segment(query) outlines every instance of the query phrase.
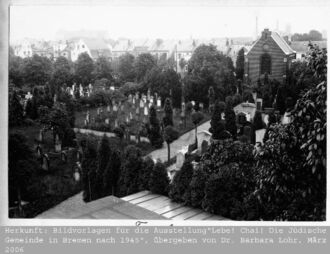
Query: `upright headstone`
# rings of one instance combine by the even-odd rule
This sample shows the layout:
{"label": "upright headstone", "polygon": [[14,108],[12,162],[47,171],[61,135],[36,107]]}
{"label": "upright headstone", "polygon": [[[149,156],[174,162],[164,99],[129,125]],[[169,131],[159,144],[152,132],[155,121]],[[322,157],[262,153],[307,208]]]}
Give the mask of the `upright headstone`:
{"label": "upright headstone", "polygon": [[118,119],[116,117],[115,122],[115,128],[119,127],[118,126]]}
{"label": "upright headstone", "polygon": [[130,120],[133,120],[133,116],[131,112],[130,111],[129,116]]}
{"label": "upright headstone", "polygon": [[105,120],[105,124],[108,124],[109,126],[110,120],[109,122],[109,118],[106,118]]}
{"label": "upright headstone", "polygon": [[144,106],[144,102],[142,98],[140,101],[139,107],[140,105],[140,108],[143,108]]}
{"label": "upright headstone", "polygon": [[150,89],[148,89],[147,94],[147,100],[150,101],[151,97]]}
{"label": "upright headstone", "polygon": [[111,111],[110,105],[108,105],[107,108],[107,112],[110,113]]}
{"label": "upright headstone", "polygon": [[44,154],[42,158],[42,169],[44,169],[46,171],[50,170],[49,169],[49,158],[47,154]]}
{"label": "upright headstone", "polygon": [[83,88],[81,84],[80,83],[79,90],[80,96],[83,97],[84,95]]}
{"label": "upright headstone", "polygon": [[114,104],[113,107],[113,111],[116,113],[118,110],[117,104]]}
{"label": "upright headstone", "polygon": [[39,137],[38,138],[39,142],[43,142],[44,138],[44,132],[42,128],[39,132]]}
{"label": "upright headstone", "polygon": [[161,99],[160,96],[157,100],[157,107],[161,108],[162,104],[161,106]]}
{"label": "upright headstone", "polygon": [[67,153],[64,151],[62,151],[61,154],[61,159],[63,162],[67,162]]}
{"label": "upright headstone", "polygon": [[55,152],[61,152],[61,142],[59,138],[58,134],[56,134],[55,145]]}
{"label": "upright headstone", "polygon": [[131,94],[129,94],[128,99],[129,103],[132,103],[132,100],[133,98]]}
{"label": "upright headstone", "polygon": [[146,105],[144,108],[144,115],[147,116],[148,116],[148,107]]}
{"label": "upright headstone", "polygon": [[199,104],[199,107],[202,111],[204,109],[204,105],[201,101]]}

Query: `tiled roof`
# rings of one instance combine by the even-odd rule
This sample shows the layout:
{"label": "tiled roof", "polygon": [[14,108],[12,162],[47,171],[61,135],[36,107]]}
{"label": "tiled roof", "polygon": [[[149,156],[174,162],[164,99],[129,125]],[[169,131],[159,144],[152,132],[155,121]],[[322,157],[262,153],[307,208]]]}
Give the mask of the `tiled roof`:
{"label": "tiled roof", "polygon": [[281,49],[284,53],[288,55],[294,53],[293,49],[289,46],[287,42],[276,32],[272,32],[271,35],[271,36],[273,39]]}

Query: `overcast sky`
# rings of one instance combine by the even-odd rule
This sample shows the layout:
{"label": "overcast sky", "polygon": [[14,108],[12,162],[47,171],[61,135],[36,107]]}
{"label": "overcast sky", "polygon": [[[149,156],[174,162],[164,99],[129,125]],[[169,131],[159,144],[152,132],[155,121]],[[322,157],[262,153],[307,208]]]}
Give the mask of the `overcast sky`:
{"label": "overcast sky", "polygon": [[10,40],[22,39],[23,37],[52,40],[59,29],[70,30],[107,30],[111,38],[115,39],[119,37],[138,38],[144,37],[155,38],[186,38],[190,37],[201,38],[224,37],[255,36],[256,24],[256,16],[258,16],[258,24],[259,32],[266,27],[274,30],[278,24],[279,30],[285,30],[290,23],[292,33],[299,32],[307,32],[312,29],[316,29],[321,32],[326,29],[329,23],[329,9],[310,6],[306,7],[252,7],[194,6],[185,7],[181,6],[102,6],[88,6],[12,6],[10,10]]}

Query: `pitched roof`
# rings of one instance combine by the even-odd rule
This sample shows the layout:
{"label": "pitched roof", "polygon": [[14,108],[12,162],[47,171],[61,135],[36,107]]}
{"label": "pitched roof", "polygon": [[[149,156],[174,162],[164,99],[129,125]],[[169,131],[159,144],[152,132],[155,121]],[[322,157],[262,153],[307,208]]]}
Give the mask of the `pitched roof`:
{"label": "pitched roof", "polygon": [[[286,55],[289,55],[295,53],[294,51],[282,37],[276,32],[269,32],[271,33],[271,37],[280,48]],[[262,37],[259,37],[253,44],[246,54],[250,54],[249,53],[259,41]],[[267,30],[268,32],[268,29]]]}
{"label": "pitched roof", "polygon": [[284,39],[276,32],[271,32],[271,36],[273,39],[281,49],[284,53],[288,55],[294,53],[294,51],[292,49]]}

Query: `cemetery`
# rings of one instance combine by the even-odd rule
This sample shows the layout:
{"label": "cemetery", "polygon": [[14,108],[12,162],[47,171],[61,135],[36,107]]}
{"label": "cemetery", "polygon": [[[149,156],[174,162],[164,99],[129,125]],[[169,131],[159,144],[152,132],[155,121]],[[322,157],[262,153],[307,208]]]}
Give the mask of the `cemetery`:
{"label": "cemetery", "polygon": [[[39,86],[30,86],[30,92],[10,85],[9,122],[9,217],[32,218],[64,201],[59,207],[66,206],[66,199],[75,201],[80,197],[79,207],[89,207],[92,203],[102,199],[125,204],[140,213],[136,206],[163,211],[157,215],[147,212],[151,216],[173,218],[189,219],[199,214],[204,218],[243,220],[325,220],[325,189],[314,186],[325,186],[325,171],[326,109],[325,105],[326,83],[323,73],[309,76],[317,85],[305,84],[308,90],[302,90],[300,98],[284,84],[269,79],[266,73],[261,75],[253,85],[247,77],[243,83],[233,75],[231,62],[212,46],[202,45],[196,49],[196,56],[191,60],[204,63],[204,53],[214,54],[208,64],[213,67],[207,73],[208,77],[204,81],[205,68],[200,64],[189,63],[197,69],[181,77],[171,69],[168,73],[155,71],[157,77],[172,78],[171,83],[164,79],[157,85],[153,75],[146,74],[140,81],[138,91],[121,93],[120,86],[125,86],[126,80],[117,79],[114,83],[92,80],[60,84],[47,83]],[[220,64],[224,68],[223,79],[217,80],[215,71]],[[326,57],[318,48],[312,48],[317,54]],[[162,209],[171,204],[176,207],[170,210]],[[154,87],[158,86],[160,93],[153,91]],[[314,60],[312,56],[310,66],[314,66]],[[316,106],[313,102],[314,98],[319,101]],[[294,189],[289,182],[295,181]],[[168,90],[159,88],[168,85]],[[212,83],[205,82],[212,79]]]}

